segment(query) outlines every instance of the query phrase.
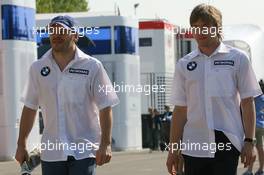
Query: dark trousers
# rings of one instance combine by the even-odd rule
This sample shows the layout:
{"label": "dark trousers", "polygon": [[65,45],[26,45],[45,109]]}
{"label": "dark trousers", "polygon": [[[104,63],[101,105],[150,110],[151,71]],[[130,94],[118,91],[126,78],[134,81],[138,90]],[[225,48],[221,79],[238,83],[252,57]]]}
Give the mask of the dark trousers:
{"label": "dark trousers", "polygon": [[[205,158],[193,157],[185,155],[183,155],[184,159],[184,163],[185,175],[236,175],[237,171],[238,161],[240,153],[232,144],[231,146],[231,150],[216,150],[215,157],[213,158]],[[227,143],[231,143],[227,137],[225,136],[223,132],[219,131],[215,131],[215,138],[216,144],[222,143],[227,144]]]}
{"label": "dark trousers", "polygon": [[159,149],[160,135],[159,130],[157,129],[152,129],[152,134],[151,132],[152,136],[151,134],[152,138],[151,147],[149,147],[153,150],[158,150]]}
{"label": "dark trousers", "polygon": [[63,161],[51,162],[41,161],[42,173],[42,175],[95,175],[95,171],[96,163],[95,158],[88,158],[79,160],[75,160],[75,158],[71,156],[69,156],[67,161]]}

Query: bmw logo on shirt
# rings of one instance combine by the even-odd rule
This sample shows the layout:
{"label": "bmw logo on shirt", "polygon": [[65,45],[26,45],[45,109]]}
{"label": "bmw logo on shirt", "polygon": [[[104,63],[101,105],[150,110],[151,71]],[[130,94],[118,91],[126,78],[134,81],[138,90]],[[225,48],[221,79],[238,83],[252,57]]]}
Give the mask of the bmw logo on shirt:
{"label": "bmw logo on shirt", "polygon": [[47,65],[45,68],[44,66],[41,70],[41,74],[42,76],[46,76],[50,73],[50,69]]}
{"label": "bmw logo on shirt", "polygon": [[191,61],[193,62],[189,62],[187,65],[187,68],[189,71],[193,71],[195,68],[196,70],[197,64],[195,61]]}

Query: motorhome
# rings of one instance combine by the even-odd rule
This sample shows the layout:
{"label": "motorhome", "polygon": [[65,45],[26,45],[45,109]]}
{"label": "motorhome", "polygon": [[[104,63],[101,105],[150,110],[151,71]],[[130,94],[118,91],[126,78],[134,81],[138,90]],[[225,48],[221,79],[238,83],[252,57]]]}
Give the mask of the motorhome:
{"label": "motorhome", "polygon": [[[20,117],[22,109],[22,103],[19,101],[28,75],[29,66],[36,58],[36,44],[33,29],[35,25],[35,0],[1,0],[0,5],[0,16],[1,21],[0,26],[0,30],[2,33],[0,36],[0,138],[1,142],[0,147],[0,160],[9,160],[13,158],[17,144],[17,139]],[[38,122],[33,128],[28,143],[29,143],[28,148],[31,149],[34,143],[38,143],[39,141]]]}
{"label": "motorhome", "polygon": [[[141,109],[140,93],[135,90],[140,83],[140,67],[138,47],[138,20],[129,17],[110,15],[92,15],[85,12],[83,13],[66,13],[75,19],[77,23],[80,39],[79,46],[82,51],[99,59],[103,64],[112,82],[120,100],[120,104],[113,108],[114,123],[113,124],[113,136],[112,140],[114,150],[136,150],[142,148],[141,127],[140,109]],[[52,18],[58,15],[66,15],[64,14],[36,14],[36,27],[38,30],[37,38],[38,52],[40,53],[39,58],[47,49],[47,40],[48,35],[43,31]],[[84,36],[91,41],[90,43],[80,37]]]}

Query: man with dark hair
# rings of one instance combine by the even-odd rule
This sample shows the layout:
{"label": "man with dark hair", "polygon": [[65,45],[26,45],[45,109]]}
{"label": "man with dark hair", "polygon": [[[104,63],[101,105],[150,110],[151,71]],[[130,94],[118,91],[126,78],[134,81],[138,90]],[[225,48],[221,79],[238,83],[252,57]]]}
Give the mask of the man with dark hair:
{"label": "man with dark hair", "polygon": [[115,91],[106,93],[98,87],[113,87],[101,62],[94,58],[82,52],[76,45],[78,38],[78,28],[76,28],[73,18],[66,16],[57,16],[51,20],[49,25],[51,49],[37,61],[32,64],[29,71],[29,78],[24,92],[22,98],[24,105],[22,113],[16,156],[16,160],[21,164],[28,159],[28,154],[26,146],[27,138],[32,128],[36,116],[36,112],[40,106],[43,114],[44,128],[43,134],[41,142],[42,148],[41,156],[42,174],[45,175],[94,175],[96,165],[102,165],[109,162],[111,158],[112,111],[112,106],[116,105],[119,101]]}
{"label": "man with dark hair", "polygon": [[[193,9],[190,18],[190,24],[192,28],[192,34],[198,45],[198,48],[178,61],[175,68],[174,80],[172,86],[171,104],[175,105],[171,125],[172,123],[170,138],[170,149],[167,160],[167,166],[169,174],[175,174],[178,170],[178,164],[184,156],[184,169],[186,175],[236,175],[239,155],[241,154],[241,161],[247,166],[256,159],[253,151],[255,134],[255,118],[254,97],[260,95],[261,91],[257,82],[255,75],[248,58],[244,53],[237,49],[226,45],[222,41],[221,29],[222,27],[222,16],[220,11],[216,8],[210,5],[204,4],[200,4]],[[242,118],[240,112],[240,103],[242,110]]]}

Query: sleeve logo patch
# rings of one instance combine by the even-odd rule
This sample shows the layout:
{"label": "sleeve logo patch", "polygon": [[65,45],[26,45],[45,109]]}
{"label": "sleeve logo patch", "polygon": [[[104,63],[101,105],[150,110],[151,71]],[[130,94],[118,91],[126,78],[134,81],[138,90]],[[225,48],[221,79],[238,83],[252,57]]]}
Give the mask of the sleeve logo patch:
{"label": "sleeve logo patch", "polygon": [[232,60],[216,60],[215,62],[214,60],[214,65],[225,65],[234,66],[234,61]]}
{"label": "sleeve logo patch", "polygon": [[89,70],[82,69],[78,69],[70,68],[69,71],[69,73],[73,73],[78,74],[88,75],[89,74]]}

